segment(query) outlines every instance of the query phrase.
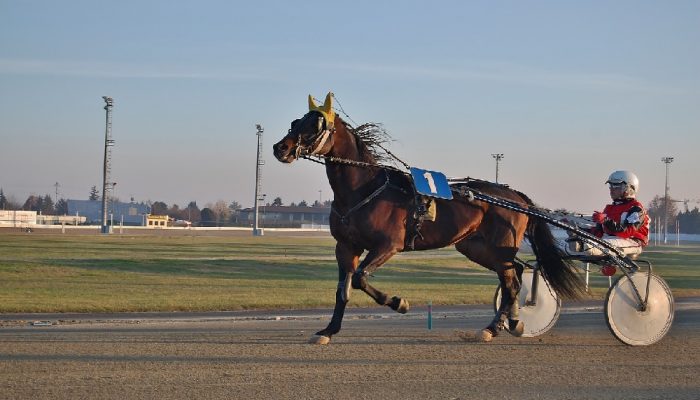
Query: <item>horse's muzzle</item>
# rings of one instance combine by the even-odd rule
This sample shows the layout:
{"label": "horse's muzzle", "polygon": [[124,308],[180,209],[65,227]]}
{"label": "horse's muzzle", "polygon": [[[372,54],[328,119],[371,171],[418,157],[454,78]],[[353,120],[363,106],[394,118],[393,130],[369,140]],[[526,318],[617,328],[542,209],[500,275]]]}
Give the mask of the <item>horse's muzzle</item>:
{"label": "horse's muzzle", "polygon": [[273,152],[275,157],[281,162],[285,163],[289,163],[293,162],[296,158],[295,152],[293,151],[293,147],[287,145],[284,139],[273,146]]}

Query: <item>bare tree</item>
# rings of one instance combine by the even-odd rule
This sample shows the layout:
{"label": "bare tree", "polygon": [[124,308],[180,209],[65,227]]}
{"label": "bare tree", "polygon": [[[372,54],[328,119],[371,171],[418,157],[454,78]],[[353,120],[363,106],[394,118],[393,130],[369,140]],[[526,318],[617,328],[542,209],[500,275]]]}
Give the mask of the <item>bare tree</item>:
{"label": "bare tree", "polygon": [[227,221],[229,217],[231,212],[229,207],[225,201],[220,200],[210,207],[215,214],[218,227]]}
{"label": "bare tree", "polygon": [[242,208],[241,204],[236,201],[232,201],[229,205],[229,209],[233,212],[236,212],[242,209]]}

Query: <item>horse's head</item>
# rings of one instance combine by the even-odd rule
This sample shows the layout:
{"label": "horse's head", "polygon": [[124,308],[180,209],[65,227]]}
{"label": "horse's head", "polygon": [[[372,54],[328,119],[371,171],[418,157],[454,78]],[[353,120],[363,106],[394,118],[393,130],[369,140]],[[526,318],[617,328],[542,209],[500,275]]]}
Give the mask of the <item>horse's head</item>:
{"label": "horse's head", "polygon": [[273,146],[274,155],[280,162],[290,163],[301,156],[308,155],[323,155],[329,152],[332,145],[332,133],[334,132],[335,114],[332,108],[332,93],[328,93],[323,105],[318,106],[309,94],[309,112],[301,118],[293,121],[287,135],[281,140]]}

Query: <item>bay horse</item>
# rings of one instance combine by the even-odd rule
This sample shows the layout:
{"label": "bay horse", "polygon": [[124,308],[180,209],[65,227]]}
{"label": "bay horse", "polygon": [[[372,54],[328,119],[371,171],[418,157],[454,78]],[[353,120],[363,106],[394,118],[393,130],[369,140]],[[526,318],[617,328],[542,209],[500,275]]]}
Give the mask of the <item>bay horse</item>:
{"label": "bay horse", "polygon": [[[390,296],[369,284],[368,277],[398,252],[441,248],[452,245],[469,259],[497,273],[502,289],[501,304],[492,322],[479,333],[482,341],[490,341],[503,329],[516,336],[522,335],[524,325],[518,318],[518,296],[523,266],[516,258],[521,242],[527,236],[545,279],[560,296],[576,298],[582,287],[573,265],[564,259],[545,221],[457,194],[452,200],[435,199],[435,219],[422,221],[416,217],[421,201],[415,192],[410,176],[396,168],[390,168],[379,163],[383,155],[377,148],[381,146],[378,139],[380,128],[375,124],[367,124],[354,128],[342,120],[332,109],[333,93],[328,93],[323,105],[318,105],[309,95],[309,111],[302,118],[294,120],[286,136],[273,146],[274,155],[280,162],[290,163],[302,157],[317,156],[325,159],[326,173],[334,195],[331,208],[330,231],[336,241],[335,254],[338,266],[338,280],[333,315],[327,327],[315,334],[310,341],[325,345],[340,331],[343,317],[352,289],[360,289],[381,305],[385,305],[400,313],[407,313],[409,302],[397,296]],[[518,203],[525,208],[534,206],[532,201],[524,194],[499,184],[483,181],[469,181],[468,186],[483,193]],[[366,250],[366,254],[360,263],[360,258]]]}

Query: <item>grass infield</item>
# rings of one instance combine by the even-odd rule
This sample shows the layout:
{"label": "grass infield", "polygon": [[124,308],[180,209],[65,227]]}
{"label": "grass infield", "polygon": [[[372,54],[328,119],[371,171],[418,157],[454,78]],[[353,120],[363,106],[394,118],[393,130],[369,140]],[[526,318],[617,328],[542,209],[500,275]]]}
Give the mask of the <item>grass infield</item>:
{"label": "grass infield", "polygon": [[[196,236],[160,234],[108,235],[48,234],[5,232],[0,234],[0,313],[30,312],[196,311],[258,309],[294,309],[333,306],[338,273],[334,257],[334,241],[331,237],[287,234],[252,237],[250,233],[212,236]],[[399,254],[382,267],[370,281],[378,288],[408,299],[413,305],[436,304],[466,304],[491,303],[497,283],[496,274],[469,261],[452,248],[430,251]],[[682,246],[648,247],[643,256],[653,263],[655,272],[666,280],[676,296],[700,296],[700,244],[687,244]],[[591,275],[591,297],[602,299],[607,291],[607,279],[594,271]],[[363,293],[354,290],[350,306],[369,306],[375,303]]]}

